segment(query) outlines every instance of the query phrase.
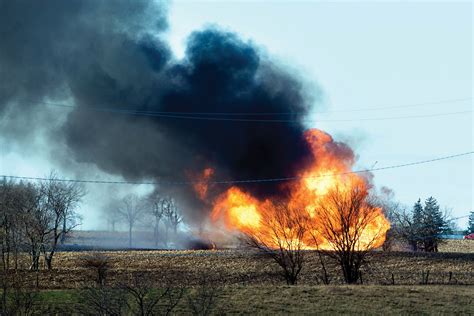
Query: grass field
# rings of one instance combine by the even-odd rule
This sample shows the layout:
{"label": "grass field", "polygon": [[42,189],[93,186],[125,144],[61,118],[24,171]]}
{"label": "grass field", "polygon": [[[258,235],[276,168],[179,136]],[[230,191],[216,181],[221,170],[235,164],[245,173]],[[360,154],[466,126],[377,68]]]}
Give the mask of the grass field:
{"label": "grass field", "polygon": [[[448,314],[469,315],[474,313],[474,287],[455,286],[377,286],[358,285],[357,286],[240,286],[224,287],[217,292],[215,302],[210,314],[271,314],[275,315],[292,314],[317,314],[332,315],[336,314],[391,315],[407,314],[420,315],[431,315]],[[85,307],[81,301],[79,290],[49,290],[41,293],[41,305],[49,309],[50,313],[55,313],[59,315],[78,314]],[[174,315],[191,314],[191,310],[188,305],[186,299],[182,299],[173,312]]]}

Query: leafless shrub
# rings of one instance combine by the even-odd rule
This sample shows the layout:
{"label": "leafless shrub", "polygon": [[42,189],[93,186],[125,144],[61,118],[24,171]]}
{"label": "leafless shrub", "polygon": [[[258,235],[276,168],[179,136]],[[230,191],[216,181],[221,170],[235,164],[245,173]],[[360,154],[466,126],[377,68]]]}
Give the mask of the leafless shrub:
{"label": "leafless shrub", "polygon": [[99,287],[95,288],[93,287],[82,290],[80,296],[83,303],[81,307],[83,315],[108,315],[113,316],[124,315],[126,308],[126,302],[127,298],[124,290],[119,288]]}
{"label": "leafless shrub", "polygon": [[218,284],[218,280],[210,275],[205,275],[201,277],[199,285],[188,292],[186,296],[188,306],[194,315],[210,315],[215,309],[217,301],[217,296],[221,289]]}
{"label": "leafless shrub", "polygon": [[4,274],[1,281],[2,283],[2,299],[0,303],[0,307],[1,315],[9,316],[10,315],[25,315],[23,316],[33,315],[39,306],[39,299],[38,290],[35,288],[30,286],[20,274],[16,274],[8,276]]}
{"label": "leafless shrub", "polygon": [[306,220],[303,216],[303,212],[299,212],[282,203],[276,203],[264,209],[262,213],[264,219],[260,221],[261,227],[257,230],[244,232],[244,239],[250,247],[257,249],[272,258],[282,269],[282,275],[289,285],[297,284],[298,278],[304,263],[304,245],[303,241],[309,233],[307,229]]}
{"label": "leafless shrub", "polygon": [[132,273],[128,282],[124,287],[124,289],[128,296],[127,303],[130,312],[134,315],[146,316],[151,315],[169,315],[179,302],[183,296],[184,290],[183,288],[172,288],[171,286],[161,287],[152,280],[149,275],[140,273]]}
{"label": "leafless shrub", "polygon": [[319,203],[316,210],[318,220],[311,231],[316,242],[321,237],[330,244],[330,251],[324,252],[336,261],[340,266],[342,270],[344,279],[346,283],[355,283],[361,279],[360,268],[365,262],[366,255],[374,249],[376,240],[385,232],[381,230],[371,232],[371,236],[365,235],[364,237],[364,232],[371,226],[378,215],[378,208],[370,198],[364,185],[353,183],[347,188],[341,188],[337,186],[327,193],[323,203]]}
{"label": "leafless shrub", "polygon": [[96,276],[96,283],[100,286],[104,286],[106,281],[107,273],[110,267],[110,258],[102,253],[95,252],[87,255],[82,259],[82,266],[91,270],[95,270]]}

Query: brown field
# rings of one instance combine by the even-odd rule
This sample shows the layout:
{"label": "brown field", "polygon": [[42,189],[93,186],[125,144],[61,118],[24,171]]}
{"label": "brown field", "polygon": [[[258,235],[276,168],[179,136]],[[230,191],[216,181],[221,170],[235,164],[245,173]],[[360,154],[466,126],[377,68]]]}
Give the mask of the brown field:
{"label": "brown field", "polygon": [[446,240],[446,241],[440,244],[439,249],[440,252],[447,252],[468,253],[474,253],[474,240]]}
{"label": "brown field", "polygon": [[[134,273],[145,274],[158,282],[165,282],[180,286],[196,285],[204,276],[212,278],[221,285],[253,285],[257,286],[282,284],[283,281],[279,274],[279,269],[272,260],[256,252],[247,250],[224,250],[132,251],[112,251],[102,252],[110,258],[111,267],[108,273],[108,283],[117,284],[126,280]],[[461,240],[449,242],[441,250],[453,249],[452,252],[428,253],[393,252],[375,252],[368,258],[368,262],[362,272],[362,280],[363,284],[382,285],[395,283],[395,285],[413,285],[420,284],[423,273],[429,272],[428,284],[451,284],[474,285],[474,241]],[[40,287],[44,289],[72,289],[87,286],[94,282],[94,271],[83,267],[81,261],[88,252],[58,252],[53,262],[53,271],[42,270],[37,274],[23,271],[30,278],[37,279]],[[318,285],[322,271],[317,254],[310,250],[306,255],[306,262],[301,274],[300,285]],[[342,284],[338,267],[331,262],[329,258],[325,258],[333,284]],[[467,253],[456,252],[461,249]]]}

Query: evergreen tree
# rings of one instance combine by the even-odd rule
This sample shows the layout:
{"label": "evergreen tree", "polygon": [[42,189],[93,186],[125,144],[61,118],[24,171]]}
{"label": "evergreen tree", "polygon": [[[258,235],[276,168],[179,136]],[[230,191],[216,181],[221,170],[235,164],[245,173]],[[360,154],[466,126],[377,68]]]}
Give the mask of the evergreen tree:
{"label": "evergreen tree", "polygon": [[406,229],[410,230],[407,232],[408,241],[413,251],[418,251],[420,244],[423,240],[423,231],[422,233],[424,223],[423,222],[423,207],[421,203],[421,199],[417,199],[419,200],[414,204],[413,208],[412,219],[412,224]]}
{"label": "evergreen tree", "polygon": [[469,214],[468,224],[468,228],[467,233],[469,234],[474,233],[474,211],[471,211],[470,216]]}
{"label": "evergreen tree", "polygon": [[422,226],[419,228],[418,233],[422,238],[422,244],[424,251],[431,252],[438,252],[438,245],[441,240],[441,235],[449,232],[448,222],[444,218],[439,206],[435,198],[431,197],[425,201],[425,205],[423,209],[422,216]]}

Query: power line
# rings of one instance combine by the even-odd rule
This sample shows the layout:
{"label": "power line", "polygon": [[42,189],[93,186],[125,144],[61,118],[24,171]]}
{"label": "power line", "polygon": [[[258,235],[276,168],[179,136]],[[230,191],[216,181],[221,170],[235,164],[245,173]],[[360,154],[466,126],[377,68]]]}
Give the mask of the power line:
{"label": "power line", "polygon": [[[140,114],[145,116],[164,115],[194,116],[199,115],[207,116],[211,115],[218,116],[258,116],[265,115],[263,116],[280,115],[305,115],[308,113],[295,111],[296,112],[200,112],[178,111],[160,111],[138,110],[134,110],[93,106],[85,106],[80,108],[82,109],[108,112],[127,113],[133,113],[138,115]],[[462,102],[472,100],[472,98],[459,98],[457,99],[451,99],[436,101],[389,106],[360,108],[358,109],[323,111],[314,111],[311,113],[318,113],[322,114],[327,113],[341,113],[348,112],[371,111],[390,109],[415,107],[440,104]],[[51,106],[71,108],[75,108],[76,106],[67,104],[48,102],[30,102],[37,104],[39,103]],[[135,104],[130,106],[136,106]]]}
{"label": "power line", "polygon": [[[228,184],[251,183],[257,183],[280,182],[326,177],[338,176],[352,174],[357,174],[392,169],[400,168],[428,163],[460,157],[473,154],[474,151],[466,152],[432,159],[402,164],[383,167],[352,171],[341,173],[335,173],[315,176],[303,177],[299,176],[291,177],[269,178],[259,179],[227,180],[205,181],[209,184]],[[142,185],[189,185],[203,183],[203,181],[161,181],[145,182],[123,181],[94,180],[74,179],[64,179],[62,178],[54,179],[43,177],[14,176],[10,175],[0,175],[1,178],[5,178],[22,180],[43,181],[48,181],[52,180],[60,182],[90,183],[93,184],[119,184]]]}
{"label": "power line", "polygon": [[195,116],[191,116],[156,114],[147,114],[135,112],[128,112],[130,113],[121,112],[119,113],[141,116],[148,116],[162,118],[193,120],[216,121],[239,122],[250,122],[273,123],[289,123],[312,122],[316,123],[323,122],[343,122],[366,121],[396,120],[403,119],[435,117],[464,114],[468,113],[472,113],[472,110],[463,111],[443,113],[423,115],[402,116],[394,117],[365,118],[357,119],[341,119],[319,120],[303,119],[299,120],[287,119],[251,119],[229,118],[203,117]]}
{"label": "power line", "polygon": [[471,215],[469,214],[467,215],[461,216],[448,219],[450,221],[452,221],[464,218],[467,218]]}
{"label": "power line", "polygon": [[[163,114],[152,112],[129,110],[124,110],[108,108],[101,108],[83,107],[80,109],[93,110],[100,112],[105,112],[130,115],[137,116],[141,116],[158,118],[179,119],[190,120],[213,121],[240,122],[250,122],[273,123],[300,123],[305,122],[309,123],[311,122],[315,123],[324,122],[343,122],[366,121],[373,121],[394,120],[420,118],[437,117],[472,113],[472,110],[432,114],[413,115],[407,116],[386,117],[370,118],[348,119],[331,119],[327,120],[297,119],[259,119],[237,118],[215,117],[168,114]],[[165,113],[186,113],[184,112],[162,112]],[[74,106],[64,105],[67,107],[74,108]]]}

